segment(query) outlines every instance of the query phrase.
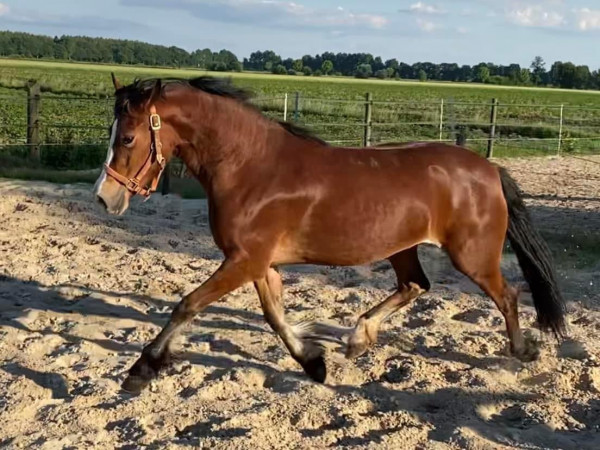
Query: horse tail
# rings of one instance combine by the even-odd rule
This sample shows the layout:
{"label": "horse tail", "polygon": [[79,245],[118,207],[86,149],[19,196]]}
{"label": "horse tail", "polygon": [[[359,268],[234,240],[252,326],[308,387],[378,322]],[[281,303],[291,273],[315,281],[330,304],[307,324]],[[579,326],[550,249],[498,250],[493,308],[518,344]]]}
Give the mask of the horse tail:
{"label": "horse tail", "polygon": [[503,191],[508,207],[509,221],[507,235],[520,266],[531,291],[539,325],[543,332],[551,330],[557,338],[564,336],[566,327],[565,319],[566,305],[558,286],[555,272],[550,251],[544,240],[533,227],[529,214],[524,204],[520,190],[516,182],[504,168],[499,168],[500,177]]}

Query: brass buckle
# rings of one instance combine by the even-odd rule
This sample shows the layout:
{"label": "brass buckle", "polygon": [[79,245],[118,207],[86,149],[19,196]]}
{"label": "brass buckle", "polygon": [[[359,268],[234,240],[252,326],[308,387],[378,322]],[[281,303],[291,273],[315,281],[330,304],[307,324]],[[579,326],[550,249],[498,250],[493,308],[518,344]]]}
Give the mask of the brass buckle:
{"label": "brass buckle", "polygon": [[139,181],[133,178],[128,180],[125,186],[127,189],[133,192],[137,192],[139,189]]}
{"label": "brass buckle", "polygon": [[153,131],[157,131],[161,129],[161,120],[159,115],[155,113],[150,115],[150,126]]}

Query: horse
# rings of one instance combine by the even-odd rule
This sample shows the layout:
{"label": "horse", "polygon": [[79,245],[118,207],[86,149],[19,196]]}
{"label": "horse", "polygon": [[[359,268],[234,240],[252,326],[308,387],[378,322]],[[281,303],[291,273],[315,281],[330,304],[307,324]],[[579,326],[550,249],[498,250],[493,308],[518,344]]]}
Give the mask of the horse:
{"label": "horse", "polygon": [[[327,378],[322,341],[337,340],[345,346],[346,358],[355,358],[367,351],[376,341],[381,323],[432,287],[419,261],[417,247],[422,244],[435,244],[448,254],[455,268],[475,282],[494,302],[504,317],[511,355],[527,363],[540,355],[535,343],[523,338],[518,316],[518,289],[508,284],[500,270],[503,247],[507,237],[532,293],[539,328],[559,339],[565,335],[565,302],[559,290],[549,248],[534,227],[518,186],[506,170],[466,148],[439,143],[409,143],[371,148],[344,148],[331,146],[304,128],[267,118],[250,103],[250,93],[225,79],[204,76],[191,79],[145,79],[123,86],[113,74],[115,93],[114,119],[106,162],[94,189],[96,198],[110,214],[124,214],[133,195],[151,196],[167,163],[173,156],[179,157],[205,189],[209,208],[209,224],[214,241],[225,257],[221,265],[204,283],[180,300],[167,323],[130,368],[121,387],[137,394],[170,363],[172,338],[204,308],[245,284],[254,283],[265,319],[309,377],[322,384]],[[344,337],[313,324],[290,324],[285,318],[279,266],[297,264],[340,266],[362,265],[388,259],[397,277],[397,289],[377,306],[363,313]]]}

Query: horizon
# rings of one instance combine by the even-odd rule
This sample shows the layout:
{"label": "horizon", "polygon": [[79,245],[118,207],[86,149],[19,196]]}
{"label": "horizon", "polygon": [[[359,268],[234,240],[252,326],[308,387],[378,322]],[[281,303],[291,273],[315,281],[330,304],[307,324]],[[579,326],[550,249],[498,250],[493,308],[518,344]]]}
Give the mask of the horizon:
{"label": "horizon", "polygon": [[[566,61],[596,69],[595,61],[591,61],[600,32],[600,9],[594,11],[589,0],[574,0],[568,8],[563,0],[507,0],[498,5],[488,0],[441,0],[437,2],[409,1],[394,2],[383,0],[365,9],[364,4],[355,0],[347,1],[345,8],[328,1],[325,7],[317,7],[317,0],[305,0],[299,3],[261,0],[177,0],[169,2],[161,0],[109,0],[103,4],[105,13],[100,17],[92,5],[74,0],[58,0],[50,4],[41,0],[5,0],[0,3],[0,27],[8,31],[18,31],[49,36],[74,35],[133,40],[165,46],[175,46],[191,51],[204,48],[230,50],[241,60],[255,51],[272,50],[283,58],[295,58],[327,52],[340,53],[370,53],[383,59],[395,58],[410,65],[417,62],[450,63],[474,65],[483,62],[505,65],[516,63],[527,68],[535,56],[542,56],[547,63]],[[168,33],[163,32],[165,24],[170,25]],[[234,39],[241,34],[244,39]]]}

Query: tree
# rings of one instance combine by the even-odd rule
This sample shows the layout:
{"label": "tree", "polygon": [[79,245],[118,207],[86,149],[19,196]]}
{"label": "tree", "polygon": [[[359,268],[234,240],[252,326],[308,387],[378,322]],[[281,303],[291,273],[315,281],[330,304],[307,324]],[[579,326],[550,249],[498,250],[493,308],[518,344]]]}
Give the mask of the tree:
{"label": "tree", "polygon": [[380,69],[375,72],[375,77],[380,79],[384,79],[389,78],[390,75],[389,74],[388,69]]}
{"label": "tree", "polygon": [[475,81],[482,83],[488,83],[490,78],[490,69],[486,66],[488,65],[480,65],[476,68],[475,75]]}
{"label": "tree", "polygon": [[361,78],[365,79],[370,77],[373,73],[371,64],[360,64],[357,68],[355,73],[355,77],[357,78]]}
{"label": "tree", "polygon": [[536,56],[532,62],[530,67],[531,71],[531,78],[534,84],[537,85],[546,84],[545,82],[547,73],[545,67],[545,62],[541,56]]}
{"label": "tree", "polygon": [[600,70],[596,70],[591,74],[592,78],[591,83],[592,81],[591,88],[593,89],[600,90]]}
{"label": "tree", "polygon": [[256,51],[251,54],[249,59],[244,62],[244,66],[248,69],[255,70],[261,70],[272,71],[274,67],[275,67],[282,62],[281,57],[269,49],[265,51]]}
{"label": "tree", "polygon": [[312,75],[312,70],[309,66],[305,66],[303,69],[303,72],[305,76],[309,76]]}
{"label": "tree", "polygon": [[473,76],[473,69],[468,65],[464,65],[459,69],[458,76],[458,81],[462,81],[466,82],[467,81],[471,81]]}
{"label": "tree", "polygon": [[386,60],[385,65],[386,68],[390,68],[396,70],[398,69],[399,65],[399,63],[397,59],[393,58],[393,59]]}
{"label": "tree", "polygon": [[303,68],[303,63],[302,59],[296,59],[293,63],[291,68],[297,72],[302,72]]}
{"label": "tree", "polygon": [[418,73],[418,75],[419,81],[424,82],[428,79],[426,71],[424,69],[420,69]]}
{"label": "tree", "polygon": [[524,68],[520,71],[518,80],[519,84],[526,85],[530,83],[531,79],[531,73],[529,69],[525,68]]}
{"label": "tree", "polygon": [[321,71],[326,75],[330,74],[333,71],[334,67],[333,63],[329,60],[324,60],[321,66]]}
{"label": "tree", "polygon": [[592,76],[590,70],[588,66],[582,65],[584,66],[577,66],[576,69],[574,79],[574,87],[578,89],[586,89],[591,87]]}
{"label": "tree", "polygon": [[508,68],[508,75],[513,84],[518,84],[519,82],[520,77],[521,73],[521,68],[519,64],[510,64]]}

